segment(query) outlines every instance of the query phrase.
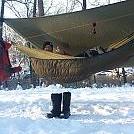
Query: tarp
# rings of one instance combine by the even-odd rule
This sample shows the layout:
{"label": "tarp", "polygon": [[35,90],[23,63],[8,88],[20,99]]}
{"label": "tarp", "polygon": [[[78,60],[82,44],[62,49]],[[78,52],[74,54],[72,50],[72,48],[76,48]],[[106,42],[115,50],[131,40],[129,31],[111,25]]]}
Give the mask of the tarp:
{"label": "tarp", "polygon": [[[5,23],[6,23],[10,26],[16,31],[35,45],[41,48],[44,41],[48,40],[53,42],[55,46],[56,45],[60,43],[58,42],[64,42],[62,46],[70,50],[70,51],[73,55],[77,54],[83,50],[94,47],[95,46],[103,46],[103,48],[107,48],[112,44],[118,42],[130,34],[134,32],[134,0],[127,0],[126,2],[122,2],[105,6],[100,7],[83,11],[80,11],[72,13],[68,13],[59,15],[43,17],[31,18],[23,18],[9,19],[5,19]],[[96,32],[96,34],[93,33],[94,29]],[[96,24],[95,28],[94,24]]]}
{"label": "tarp", "polygon": [[[21,45],[15,45],[17,49],[18,49],[23,53],[30,57],[34,58],[43,59],[47,59],[45,60],[50,59],[54,59],[52,60],[59,59],[77,59],[82,57],[79,57],[60,54],[54,52],[50,52],[40,49],[31,48]],[[124,46],[128,45],[128,42],[132,41],[133,39],[134,41],[134,33],[130,35],[122,40],[116,44],[113,44],[110,49],[111,49],[110,52],[112,49],[116,49],[121,47]],[[131,49],[132,52],[134,52],[134,45]],[[122,59],[125,59],[123,58],[127,55],[122,55]],[[128,51],[127,48],[126,46],[126,51]],[[133,56],[134,56],[134,54],[130,54]],[[117,54],[119,55],[122,53]]]}

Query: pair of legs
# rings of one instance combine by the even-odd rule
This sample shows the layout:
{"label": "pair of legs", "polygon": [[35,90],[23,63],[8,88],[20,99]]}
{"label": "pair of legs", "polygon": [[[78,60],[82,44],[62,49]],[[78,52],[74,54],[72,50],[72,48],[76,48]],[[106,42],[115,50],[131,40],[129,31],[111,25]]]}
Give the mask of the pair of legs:
{"label": "pair of legs", "polygon": [[[53,109],[52,108],[51,113],[48,113],[47,116],[49,118],[57,117],[60,118],[65,118],[65,119],[69,118],[70,114],[70,107],[71,97],[71,93],[69,92],[64,92],[63,94],[61,93],[57,94],[59,93],[55,93],[51,94],[51,98]],[[62,111],[61,108],[61,102],[63,102]]]}

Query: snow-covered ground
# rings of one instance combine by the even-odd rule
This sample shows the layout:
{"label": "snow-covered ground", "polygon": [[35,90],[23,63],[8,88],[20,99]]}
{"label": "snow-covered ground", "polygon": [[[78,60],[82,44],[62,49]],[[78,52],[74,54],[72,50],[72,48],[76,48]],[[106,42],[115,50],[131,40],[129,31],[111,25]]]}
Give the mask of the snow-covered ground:
{"label": "snow-covered ground", "polygon": [[[134,87],[126,86],[122,87],[104,88],[96,89],[98,88],[88,88],[70,89],[72,88],[65,89],[58,85],[56,86],[52,85],[44,88],[39,87],[35,89],[23,90],[4,91],[0,90],[0,134],[133,134],[134,126]],[[50,94],[53,92],[64,92],[65,90],[72,91],[71,115],[69,119],[46,119],[46,113],[50,111],[52,107],[50,101]]]}

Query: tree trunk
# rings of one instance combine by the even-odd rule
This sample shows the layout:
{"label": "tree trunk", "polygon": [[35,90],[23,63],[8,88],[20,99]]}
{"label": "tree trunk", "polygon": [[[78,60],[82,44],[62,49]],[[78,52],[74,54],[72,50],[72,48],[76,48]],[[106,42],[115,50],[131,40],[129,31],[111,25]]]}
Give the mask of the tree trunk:
{"label": "tree trunk", "polygon": [[[0,23],[0,41],[2,41],[2,37],[3,27],[3,22],[4,10],[4,6],[5,0],[2,0],[1,5],[1,10]],[[2,45],[1,43],[0,45]]]}
{"label": "tree trunk", "polygon": [[108,4],[112,3],[110,2],[112,1],[108,0]]}
{"label": "tree trunk", "polygon": [[44,16],[44,9],[43,4],[43,0],[38,0],[38,8],[39,16]]}
{"label": "tree trunk", "polygon": [[33,17],[36,17],[36,10],[37,0],[34,0],[33,11]]}
{"label": "tree trunk", "polygon": [[82,10],[86,10],[86,0],[83,0],[83,3]]}

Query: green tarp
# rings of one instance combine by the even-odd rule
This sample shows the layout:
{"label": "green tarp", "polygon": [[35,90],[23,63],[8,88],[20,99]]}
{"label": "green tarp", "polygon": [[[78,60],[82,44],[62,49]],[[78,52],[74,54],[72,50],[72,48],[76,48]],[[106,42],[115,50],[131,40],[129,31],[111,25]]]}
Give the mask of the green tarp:
{"label": "green tarp", "polygon": [[[6,23],[19,33],[25,38],[27,39],[35,45],[41,48],[44,41],[47,40],[52,41],[55,45],[59,44],[66,48],[70,50],[70,51],[73,55],[77,54],[83,50],[94,47],[95,46],[102,46],[106,48],[113,43],[115,43],[122,39],[131,33],[134,32],[134,0],[129,0],[127,1],[109,5],[87,10],[64,14],[52,16],[43,17],[31,18],[23,18],[9,19],[5,19],[5,23]],[[96,24],[95,28],[96,34],[93,33],[94,29],[93,23],[94,24],[95,23]],[[65,42],[63,43],[60,42]]]}

